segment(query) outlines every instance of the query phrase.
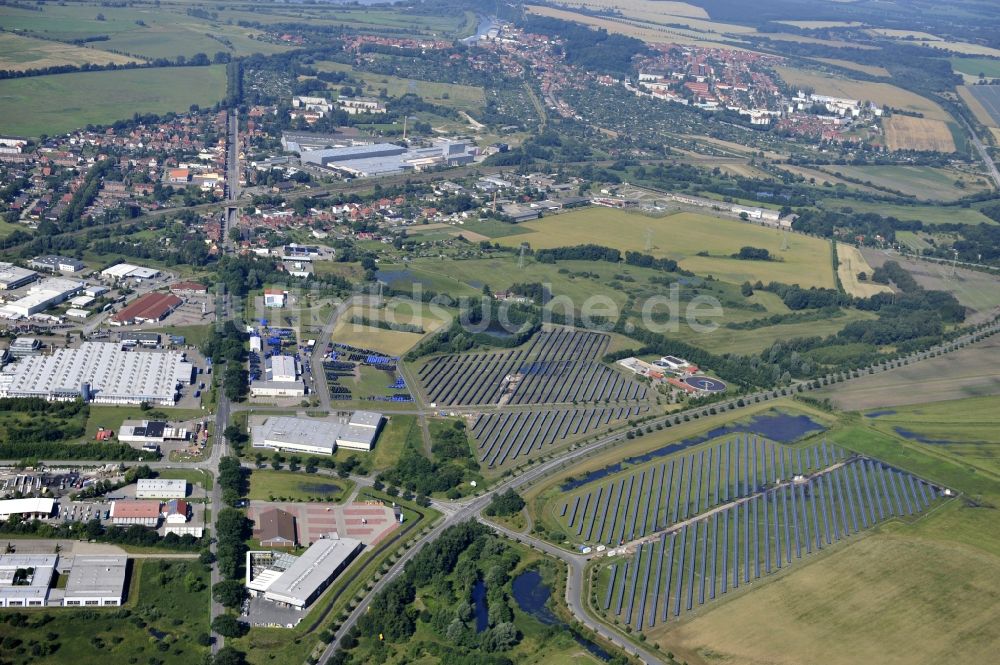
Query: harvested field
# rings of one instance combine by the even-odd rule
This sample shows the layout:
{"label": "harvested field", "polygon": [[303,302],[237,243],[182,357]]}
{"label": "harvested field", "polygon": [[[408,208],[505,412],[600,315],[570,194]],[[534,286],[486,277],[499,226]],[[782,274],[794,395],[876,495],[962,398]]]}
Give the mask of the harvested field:
{"label": "harvested field", "polygon": [[891,150],[907,150],[934,151],[946,153],[951,153],[955,151],[955,144],[951,133],[946,123],[940,120],[896,115],[884,121],[884,125],[887,147]]}
{"label": "harvested field", "polygon": [[858,277],[859,273],[865,273],[870,281],[872,269],[858,248],[854,246],[838,242],[837,248],[838,262],[838,275],[845,290],[854,297],[866,298],[881,292],[891,292],[892,290],[889,286],[868,281],[859,281]]}
{"label": "harvested field", "polygon": [[861,251],[868,262],[874,268],[879,267],[889,260],[896,261],[912,275],[920,285],[927,289],[944,291],[953,293],[960,303],[973,311],[966,319],[966,323],[979,323],[1000,314],[1000,278],[984,273],[963,268],[929,261],[920,261],[864,247]]}
{"label": "harvested field", "polygon": [[964,102],[979,122],[988,127],[994,128],[1000,125],[1000,124],[989,112],[986,108],[972,92],[972,86],[959,86],[956,89],[959,96]]}
{"label": "harvested field", "polygon": [[938,104],[919,95],[887,83],[859,81],[839,77],[807,69],[778,66],[775,71],[790,85],[810,87],[820,94],[874,102],[878,104],[921,113],[927,118],[948,122],[952,118]]}
{"label": "harvested field", "polygon": [[[726,663],[789,665],[821,661],[827,665],[852,665],[859,662],[876,662],[886,665],[932,665],[941,661],[941,653],[957,662],[992,662],[998,643],[993,627],[1000,618],[1000,602],[994,582],[1000,574],[1000,560],[976,547],[937,540],[904,537],[910,528],[884,528],[828,556],[819,557],[772,583],[742,595],[693,620],[650,636],[693,664]],[[844,648],[845,636],[849,636],[850,648]]]}
{"label": "harvested field", "polygon": [[992,123],[985,123],[991,126],[1000,126],[1000,85],[990,85],[988,86],[973,86],[968,88],[969,93],[976,99],[991,119]]}
{"label": "harvested field", "polygon": [[1000,338],[995,337],[948,354],[877,374],[865,376],[816,391],[816,398],[829,398],[836,407],[849,411],[924,403],[1000,394]]}
{"label": "harvested field", "polygon": [[710,19],[708,12],[702,8],[688,3],[668,0],[661,1],[655,0],[564,0],[559,4],[569,7],[580,7],[598,10],[614,9],[619,11],[626,16],[642,17],[646,15],[661,16],[665,14],[673,16]]}
{"label": "harvested field", "polygon": [[87,63],[101,65],[112,63],[121,64],[138,61],[129,56],[57,42],[0,32],[0,70],[22,71],[68,65],[78,66]]}
{"label": "harvested field", "polygon": [[883,67],[858,63],[847,60],[828,58],[815,58],[816,61],[843,68],[850,69],[878,77],[890,77],[890,72]]}

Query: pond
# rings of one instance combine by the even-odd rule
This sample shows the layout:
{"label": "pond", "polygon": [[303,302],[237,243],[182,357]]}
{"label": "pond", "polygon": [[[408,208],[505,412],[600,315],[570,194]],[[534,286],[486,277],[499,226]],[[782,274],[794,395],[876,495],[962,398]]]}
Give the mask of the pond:
{"label": "pond", "polygon": [[489,622],[488,607],[486,599],[486,586],[482,580],[477,580],[472,589],[472,598],[476,621],[476,632],[480,633],[488,628]]}
{"label": "pond", "polygon": [[899,426],[893,428],[895,433],[909,440],[912,440],[920,443],[932,445],[945,445],[955,443],[954,441],[939,439],[931,439],[919,433],[911,431]]}
{"label": "pond", "polygon": [[299,488],[301,491],[309,494],[324,495],[332,495],[340,492],[341,488],[335,484],[329,483],[302,483]]}
{"label": "pond", "polygon": [[895,415],[897,411],[889,409],[882,409],[884,410],[872,411],[865,415],[870,418],[876,418],[884,416]]}
{"label": "pond", "polygon": [[589,473],[582,477],[562,484],[561,490],[569,491],[622,470],[625,465],[639,464],[672,454],[716,438],[737,433],[752,433],[780,443],[788,444],[808,434],[824,430],[823,426],[805,415],[793,415],[773,409],[755,416],[744,422],[735,422],[712,429],[702,435],[671,443],[641,455],[630,457],[620,462]]}
{"label": "pond", "polygon": [[[520,610],[530,615],[544,625],[558,626],[568,630],[569,626],[559,619],[547,605],[551,592],[548,586],[544,584],[540,574],[537,570],[529,569],[518,575],[512,582],[512,594]],[[611,660],[611,655],[597,644],[572,632],[574,640],[590,653],[599,659],[606,662]]]}
{"label": "pond", "polygon": [[411,270],[404,269],[399,270],[382,270],[376,271],[376,279],[387,284],[391,287],[396,287],[397,284],[408,285],[414,282],[414,275]]}

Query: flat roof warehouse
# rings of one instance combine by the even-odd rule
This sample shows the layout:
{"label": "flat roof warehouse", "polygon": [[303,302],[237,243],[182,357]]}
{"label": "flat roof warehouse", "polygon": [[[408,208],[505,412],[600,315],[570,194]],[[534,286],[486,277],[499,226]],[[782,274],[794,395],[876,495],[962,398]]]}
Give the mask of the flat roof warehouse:
{"label": "flat roof warehouse", "polygon": [[280,450],[325,454],[332,454],[337,447],[367,451],[373,448],[383,420],[382,414],[365,411],[355,411],[348,417],[341,417],[334,421],[322,419],[275,416],[268,417],[262,424],[251,427],[252,446],[256,448],[270,448]]}

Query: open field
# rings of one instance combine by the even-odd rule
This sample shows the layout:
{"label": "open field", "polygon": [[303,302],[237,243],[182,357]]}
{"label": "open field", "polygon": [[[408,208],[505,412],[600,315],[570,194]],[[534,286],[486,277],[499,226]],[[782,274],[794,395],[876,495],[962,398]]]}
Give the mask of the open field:
{"label": "open field", "polygon": [[[349,309],[340,318],[332,336],[332,341],[360,348],[366,348],[397,356],[401,355],[418,343],[424,334],[432,332],[448,322],[447,311],[440,307],[433,307],[416,302],[390,299],[385,308],[378,308],[357,306]],[[376,321],[382,321],[408,325],[415,325],[423,328],[424,333],[395,331],[367,325],[352,323],[354,317]]]}
{"label": "open field", "polygon": [[122,64],[137,61],[133,57],[57,42],[5,33],[0,33],[0,70],[21,71],[68,65],[81,65],[86,63],[102,65],[111,63]]}
{"label": "open field", "polygon": [[927,118],[946,122],[952,119],[938,104],[921,96],[890,84],[886,83],[850,80],[806,69],[777,66],[776,70],[782,79],[792,86],[800,86],[813,88],[819,94],[855,99],[921,113]]}
{"label": "open field", "polygon": [[873,375],[865,376],[816,391],[816,398],[829,398],[836,407],[849,411],[917,404],[1000,394],[1000,340],[996,336],[982,342],[936,358]]}
{"label": "open field", "polygon": [[662,1],[652,0],[565,0],[559,4],[569,7],[580,7],[595,10],[618,10],[625,16],[638,17],[670,15],[670,16],[708,19],[709,15],[707,11],[700,7],[688,3],[666,0]]}
{"label": "open field", "polygon": [[977,86],[958,86],[956,89],[959,96],[976,118],[982,124],[995,130],[1000,125],[1000,121],[994,118],[987,109],[972,92],[972,88]]}
{"label": "open field", "polygon": [[933,246],[921,237],[917,232],[905,231],[896,231],[896,240],[907,248],[910,252],[917,253],[922,253],[923,249],[928,249]]}
{"label": "open field", "polygon": [[[889,665],[931,665],[940,661],[942,653],[961,662],[988,662],[999,646],[993,626],[1000,617],[1000,602],[994,582],[1000,572],[1000,559],[969,547],[881,533],[882,529],[872,535],[798,568],[770,584],[737,596],[710,612],[652,637],[693,663],[721,662],[790,665],[812,661],[819,653],[827,665],[847,665],[859,662],[877,662]],[[844,635],[850,635],[850,649],[844,649]],[[902,526],[897,533],[904,534],[911,530]]]}
{"label": "open field", "polygon": [[919,220],[927,224],[946,224],[950,223],[971,224],[991,224],[996,223],[975,208],[949,207],[926,205],[910,205],[863,201],[854,199],[831,199],[821,200],[821,207],[833,210],[837,210],[847,207],[856,212],[870,212],[879,214],[886,217],[894,217],[901,220]]}
{"label": "open field", "polygon": [[[127,602],[123,608],[50,608],[20,612],[28,619],[24,626],[11,621],[0,622],[0,636],[4,641],[4,661],[16,665],[63,665],[67,663],[126,662],[132,659],[171,665],[186,665],[202,661],[208,650],[195,641],[199,634],[208,633],[209,577],[205,567],[196,561],[143,559],[132,559]],[[32,653],[33,643],[50,646],[51,654]],[[198,590],[192,590],[185,581],[188,575],[197,582]],[[5,611],[5,618],[11,618],[13,610]]]}
{"label": "open field", "polygon": [[861,282],[858,278],[859,273],[864,272],[870,280],[872,269],[856,246],[838,243],[837,249],[839,264],[837,273],[846,292],[856,297],[866,298],[878,293],[893,291],[888,285],[879,284],[869,281]]}
{"label": "open field", "polygon": [[49,135],[70,131],[91,124],[106,124],[140,113],[176,111],[186,111],[192,103],[210,107],[225,94],[225,66],[208,66],[116,71],[87,72],[14,79],[0,81],[0,133],[30,136]]}
{"label": "open field", "polygon": [[932,403],[872,411],[867,422],[876,429],[892,436],[902,437],[912,442],[932,447],[935,452],[944,452],[985,471],[1000,475],[1000,444],[994,434],[1000,426],[1000,397],[990,396]]}
{"label": "open field", "polygon": [[[837,165],[816,169],[822,172],[834,175],[838,174],[883,188],[895,191],[921,199],[950,201],[983,191],[988,191],[992,188],[986,176],[953,169],[918,166],[841,166]],[[962,187],[955,186],[960,182]]]}
{"label": "open field", "polygon": [[941,52],[945,54],[954,53],[969,55],[986,56],[996,58],[1000,58],[1000,49],[990,47],[978,44],[973,44],[965,42],[947,41],[939,41],[927,40],[912,42],[915,44],[927,47]]}
{"label": "open field", "polygon": [[895,260],[912,275],[920,285],[927,289],[947,291],[954,294],[961,304],[975,312],[966,319],[966,323],[974,323],[983,321],[1000,313],[1000,278],[988,274],[959,267],[953,269],[950,265],[926,261],[920,261],[864,247],[861,252],[872,267],[878,267],[888,260]]}
{"label": "open field", "polygon": [[[315,500],[340,502],[346,498],[352,488],[353,484],[350,480],[305,473],[304,471],[292,472],[254,469],[250,477],[249,499],[271,501],[278,500],[299,500],[306,501]],[[303,460],[308,459],[309,455],[299,455]],[[286,458],[292,456],[286,453]]]}
{"label": "open field", "polygon": [[[647,234],[652,240],[652,254],[675,259],[683,267],[700,275],[712,275],[719,279],[739,284],[747,280],[778,281],[809,286],[832,287],[833,271],[829,244],[823,240],[798,235],[788,236],[790,250],[782,251],[782,232],[742,222],[721,219],[696,213],[678,213],[660,217],[653,217],[596,207],[553,216],[519,225],[534,232],[528,237],[511,236],[499,239],[500,244],[517,246],[526,241],[535,249],[591,243],[614,247],[623,251],[646,251]],[[728,258],[745,245],[768,249],[782,261],[744,261]],[[706,250],[711,256],[696,256]]]}
{"label": "open field", "polygon": [[972,86],[967,88],[970,94],[976,99],[992,120],[991,126],[1000,126],[1000,86],[994,85],[987,86]]}
{"label": "open field", "polygon": [[955,143],[947,124],[940,120],[895,115],[884,121],[884,127],[887,147],[891,150],[907,150],[936,151],[946,153],[955,152]]}
{"label": "open field", "polygon": [[[878,317],[872,313],[853,309],[843,310],[844,315],[815,321],[786,323],[745,330],[730,329],[722,326],[711,332],[696,331],[682,323],[677,333],[673,333],[680,340],[718,354],[730,353],[751,355],[762,352],[772,346],[775,342],[804,337],[835,335],[851,322],[866,320],[873,320]],[[738,317],[742,320],[766,317],[766,313],[757,313],[756,316]],[[730,312],[725,322],[738,320]]]}
{"label": "open field", "polygon": [[[480,110],[485,103],[483,89],[473,86],[402,78],[393,76],[360,71],[341,63],[320,60],[316,65],[317,70],[323,72],[339,71],[347,73],[354,78],[363,81],[368,95],[377,96],[382,89],[386,90],[389,96],[397,97],[410,93],[418,95],[426,101],[460,110]],[[340,84],[330,84],[334,89],[339,89]]]}
{"label": "open field", "polygon": [[890,72],[883,67],[858,63],[847,60],[828,58],[815,58],[816,61],[843,68],[857,71],[874,76],[881,77],[890,77]]}
{"label": "open field", "polygon": [[1000,78],[1000,60],[991,58],[979,58],[953,57],[949,59],[953,67],[954,71],[972,76],[978,78],[980,74],[984,74],[986,78]]}

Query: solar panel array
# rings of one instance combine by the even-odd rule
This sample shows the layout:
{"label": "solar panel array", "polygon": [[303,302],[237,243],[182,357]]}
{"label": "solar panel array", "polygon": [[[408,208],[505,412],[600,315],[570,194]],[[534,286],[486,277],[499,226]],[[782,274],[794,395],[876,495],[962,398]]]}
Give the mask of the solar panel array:
{"label": "solar panel array", "polygon": [[610,342],[608,334],[560,329],[537,333],[527,347],[507,352],[446,355],[434,358],[420,370],[419,375],[430,401],[442,405],[483,405],[500,403],[503,397],[508,404],[521,405],[560,403],[613,403],[646,399],[646,387],[599,362]]}
{"label": "solar panel array", "polygon": [[648,413],[650,407],[642,406],[538,410],[495,413],[481,415],[474,424],[471,431],[479,447],[480,461],[494,467],[541,450],[544,446],[581,436],[605,426],[618,423]]}
{"label": "solar panel array", "polygon": [[748,434],[653,466],[641,467],[630,475],[617,477],[581,495],[590,512],[575,515],[568,510],[561,518],[570,536],[582,542],[615,546],[663,529],[711,508],[758,492],[779,480],[824,469],[846,458],[844,451],[825,442],[803,449],[792,449]]}
{"label": "solar panel array", "polygon": [[895,516],[910,516],[924,511],[938,495],[938,489],[912,475],[868,459],[851,459],[798,482],[788,482],[740,499],[720,509],[683,522],[639,544],[633,555],[613,566],[600,608],[638,631],[675,619],[736,589],[775,572]]}

